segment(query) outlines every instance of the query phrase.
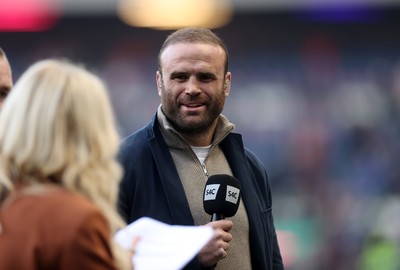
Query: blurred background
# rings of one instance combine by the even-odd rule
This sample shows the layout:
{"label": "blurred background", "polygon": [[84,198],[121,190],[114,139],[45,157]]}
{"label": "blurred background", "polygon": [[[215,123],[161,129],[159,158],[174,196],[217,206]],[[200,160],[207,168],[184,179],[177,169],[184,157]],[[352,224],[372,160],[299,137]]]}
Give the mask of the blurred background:
{"label": "blurred background", "polygon": [[236,126],[236,131],[242,133],[246,145],[261,158],[268,172],[273,191],[273,211],[285,265],[288,270],[352,269],[373,270],[400,269],[400,189],[398,160],[400,152],[400,1],[371,0],[335,1],[291,0],[205,0],[201,1],[157,0],[0,0],[0,45],[6,52],[12,67],[15,82],[28,66],[40,59],[51,57],[64,57],[83,64],[102,77],[108,86],[122,137],[139,128],[149,121],[159,103],[155,81],[158,51],[166,36],[174,29],[187,24],[202,25],[214,29],[227,44],[230,51],[230,69],[232,73],[232,88],[224,112]]}

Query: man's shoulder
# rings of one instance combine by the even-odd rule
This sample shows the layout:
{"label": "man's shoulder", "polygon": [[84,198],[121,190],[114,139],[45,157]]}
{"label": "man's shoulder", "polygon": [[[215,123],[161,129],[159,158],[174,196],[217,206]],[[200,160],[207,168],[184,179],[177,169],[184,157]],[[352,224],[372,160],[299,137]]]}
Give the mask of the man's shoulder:
{"label": "man's shoulder", "polygon": [[150,148],[149,142],[154,136],[153,124],[154,123],[150,122],[140,129],[132,133],[123,139],[120,144],[118,157],[121,162],[124,162],[124,160],[130,160],[146,156]]}
{"label": "man's shoulder", "polygon": [[121,140],[120,147],[122,149],[133,147],[138,147],[136,146],[142,144],[144,140],[146,140],[152,136],[152,126],[150,121],[149,123],[144,126],[138,130],[128,135]]}

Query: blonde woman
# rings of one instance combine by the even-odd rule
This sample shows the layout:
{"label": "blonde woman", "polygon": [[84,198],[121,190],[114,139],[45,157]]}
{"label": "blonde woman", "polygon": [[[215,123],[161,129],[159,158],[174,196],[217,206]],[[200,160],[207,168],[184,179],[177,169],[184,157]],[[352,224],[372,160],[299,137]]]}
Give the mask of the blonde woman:
{"label": "blonde woman", "polygon": [[129,253],[111,242],[114,232],[125,225],[116,211],[116,197],[121,170],[115,159],[119,141],[108,96],[104,85],[97,76],[80,67],[62,60],[44,60],[33,65],[24,73],[15,85],[6,102],[0,115],[0,269],[103,269],[132,268]]}

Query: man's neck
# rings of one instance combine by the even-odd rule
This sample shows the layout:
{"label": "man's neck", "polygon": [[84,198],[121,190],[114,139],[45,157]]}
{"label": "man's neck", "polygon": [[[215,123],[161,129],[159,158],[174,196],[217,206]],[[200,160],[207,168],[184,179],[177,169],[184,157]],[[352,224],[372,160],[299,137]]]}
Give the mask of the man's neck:
{"label": "man's neck", "polygon": [[213,126],[203,132],[194,134],[180,133],[183,138],[189,143],[189,145],[197,147],[202,147],[209,146],[212,142],[213,137],[215,129],[215,124],[213,124]]}

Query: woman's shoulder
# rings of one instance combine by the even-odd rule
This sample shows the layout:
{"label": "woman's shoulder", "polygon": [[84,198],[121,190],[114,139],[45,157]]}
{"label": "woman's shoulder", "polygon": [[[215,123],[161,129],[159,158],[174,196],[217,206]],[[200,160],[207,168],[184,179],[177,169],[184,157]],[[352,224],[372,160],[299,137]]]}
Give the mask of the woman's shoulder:
{"label": "woman's shoulder", "polygon": [[[78,260],[83,269],[106,269],[102,264],[109,266],[109,269],[114,269],[109,243],[111,232],[107,221],[100,209],[83,196],[59,187],[36,187],[28,189],[19,190],[14,194],[14,198],[8,204],[1,207],[0,223],[3,229],[0,233],[3,237],[3,245],[17,254],[39,254],[51,265],[58,265],[62,262],[66,269],[72,269]],[[27,264],[33,263],[27,259]]]}
{"label": "woman's shoulder", "polygon": [[58,186],[54,185],[43,185],[31,187],[18,190],[12,203],[4,210],[10,213],[24,213],[20,217],[25,219],[29,219],[32,221],[43,222],[42,218],[50,221],[54,225],[58,224],[61,226],[68,224],[71,226],[79,226],[85,219],[92,218],[102,219],[101,211],[88,199],[81,195]]}

